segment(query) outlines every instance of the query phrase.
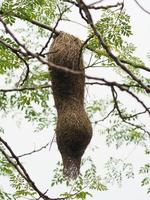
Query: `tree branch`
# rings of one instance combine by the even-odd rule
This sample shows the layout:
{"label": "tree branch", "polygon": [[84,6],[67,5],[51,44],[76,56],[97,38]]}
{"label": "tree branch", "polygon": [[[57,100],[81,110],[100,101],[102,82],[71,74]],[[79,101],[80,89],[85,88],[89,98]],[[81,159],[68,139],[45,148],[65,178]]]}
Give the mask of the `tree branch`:
{"label": "tree branch", "polygon": [[26,57],[28,56],[28,54],[24,52],[19,48],[18,49],[13,47],[5,42],[1,39],[0,38],[0,43],[4,46],[9,49],[14,53],[16,54],[19,53]]}
{"label": "tree branch", "polygon": [[123,59],[120,59],[120,62],[131,65],[132,66],[136,68],[139,68],[148,72],[150,72],[150,68],[147,67],[141,64],[136,64],[131,61]]}
{"label": "tree branch", "polygon": [[5,140],[0,137],[0,141],[5,147],[9,152],[11,155],[11,156],[15,161],[16,162],[12,161],[12,160],[8,154],[4,151],[2,147],[0,147],[0,150],[1,152],[5,157],[8,161],[9,162],[11,163],[18,172],[27,182],[33,189],[35,191],[36,191],[39,196],[45,200],[63,200],[66,198],[50,198],[39,190],[38,188],[29,175],[24,167],[21,163],[19,159],[8,144]]}
{"label": "tree branch", "polygon": [[[38,22],[38,21],[26,18],[22,18],[22,17],[14,13],[4,13],[1,11],[0,10],[0,14],[3,15],[13,16],[18,18],[22,20],[25,20],[35,25],[45,29],[54,33],[55,33],[56,36],[59,35],[60,31],[56,30],[56,29],[42,23]],[[132,66],[145,70],[149,72],[150,72],[150,68],[149,68],[145,66],[139,65],[129,61],[130,60],[119,59],[117,60],[121,60],[119,61],[126,64],[130,64]],[[26,56],[29,54],[27,54],[23,52],[22,53],[20,49],[17,49],[19,50],[13,48],[4,42],[5,41],[0,40],[0,44],[1,43],[6,46],[13,51],[16,52],[16,51],[21,53],[22,55]],[[85,47],[88,49],[96,53],[96,50],[92,49],[87,46]],[[70,1],[70,3],[72,2],[73,4],[73,1]],[[124,4],[122,3],[124,2],[120,3],[120,4]],[[78,5],[77,2],[76,5]]]}
{"label": "tree branch", "polygon": [[115,105],[110,112],[102,119],[95,121],[94,120],[94,124],[98,124],[98,123],[106,120],[115,110]]}
{"label": "tree branch", "polygon": [[[99,42],[99,45],[103,45],[101,46],[106,50],[107,54],[111,57],[118,66],[124,71],[136,82],[148,93],[150,93],[150,88],[146,86],[146,85],[142,83],[142,81],[135,76],[126,66],[122,64],[119,60],[111,51],[107,45],[104,41],[102,37],[98,31],[96,29],[95,25],[94,25],[92,17],[88,9],[88,8],[85,3],[81,0],[77,0],[79,7],[79,11],[83,19],[89,24],[93,31],[94,35],[98,38]],[[83,14],[84,12],[84,16]]]}
{"label": "tree branch", "polygon": [[92,9],[96,10],[100,9],[105,10],[112,8],[121,7],[121,10],[123,8],[124,4],[124,2],[119,2],[113,5],[101,6],[95,6],[95,4],[93,4],[87,5],[88,9]]}
{"label": "tree branch", "polygon": [[25,85],[24,84],[25,82],[28,78],[30,71],[29,65],[25,59],[17,52],[16,53],[17,57],[21,59],[19,60],[22,60],[24,63],[26,67],[26,70],[24,78],[22,78],[22,75],[24,75],[24,71],[22,74],[20,79],[17,84],[19,86]]}
{"label": "tree branch", "polygon": [[141,5],[137,0],[134,0],[135,2],[138,6],[140,8],[146,13],[150,15],[150,11],[147,10],[142,6]]}
{"label": "tree branch", "polygon": [[[115,8],[119,6],[123,7],[124,3],[123,2],[119,2],[115,4],[111,5],[103,6],[94,6],[97,4],[101,2],[102,1],[100,1],[87,5],[87,8],[90,9],[98,10],[99,9],[106,10],[111,8]],[[71,4],[77,6],[75,7],[79,7],[78,3],[74,2],[76,1],[68,0],[64,0],[64,2],[71,3]]]}
{"label": "tree branch", "polygon": [[113,81],[113,82],[105,80],[106,79],[94,77],[89,76],[85,76],[87,77],[85,78],[92,79],[99,81],[103,81],[102,82],[104,86],[104,84],[111,87],[113,86],[117,87],[120,91],[124,91],[126,92],[135,99],[136,99],[137,102],[141,104],[141,105],[144,109],[145,110],[147,111],[150,116],[150,111],[143,101],[139,99],[136,95],[127,88],[126,89],[126,85],[123,85]]}
{"label": "tree branch", "polygon": [[40,52],[39,54],[40,56],[43,52],[48,46],[48,45],[53,37],[54,34],[59,23],[62,19],[63,15],[66,11],[66,10],[65,8],[62,12],[59,7],[58,5],[58,9],[60,13],[59,12],[59,17],[55,24],[55,25],[51,33],[49,38],[48,39],[46,43]]}
{"label": "tree branch", "polygon": [[[1,9],[0,11],[0,15],[9,16],[13,16],[21,20],[25,20],[37,26],[45,29],[52,32],[54,29],[55,28],[50,27],[50,26],[39,22],[35,20],[23,17],[15,13],[10,12],[12,13],[4,13]],[[59,35],[59,31],[55,30],[54,34],[55,33],[57,35]]]}
{"label": "tree branch", "polygon": [[137,128],[135,129],[140,129],[141,130],[145,133],[148,134],[149,138],[150,136],[150,132],[146,131],[144,128],[143,129],[141,125],[134,124],[128,121],[127,122],[127,118],[123,116],[118,104],[117,97],[117,93],[113,86],[112,85],[111,89],[114,102],[114,109],[115,107],[117,111],[119,115],[119,116],[123,122],[131,126]]}
{"label": "tree branch", "polygon": [[[92,18],[90,13],[87,7],[82,0],[79,0],[77,1],[80,8],[80,12],[82,16],[87,22],[91,27],[94,33],[97,37],[98,38],[100,43],[106,51],[109,56],[114,60],[117,65],[121,67],[125,72],[131,76],[133,80],[137,82],[139,86],[141,86],[148,94],[150,91],[150,89],[141,82],[131,71],[127,69],[125,65],[122,64],[119,60],[110,50],[103,40],[101,36],[97,31],[95,26],[94,26]],[[79,71],[74,71],[74,70],[63,67],[50,62],[45,61],[39,54],[35,53],[34,53],[29,50],[19,41],[18,40],[10,30],[2,19],[1,17],[0,19],[7,33],[9,33],[16,43],[24,49],[25,53],[20,50],[21,49],[16,49],[12,47],[4,42],[0,40],[0,42],[15,53],[18,52],[23,55],[26,56],[30,56],[30,58],[35,58],[43,64],[47,65],[66,72],[74,74],[79,74],[83,73]],[[102,83],[101,84],[109,86],[113,85],[117,87],[122,91],[126,91],[128,93],[138,101],[145,109],[148,113],[150,113],[149,110],[143,102],[133,93],[127,88],[125,86],[121,85],[116,82],[109,82],[104,79],[101,79],[96,77],[92,77],[85,75],[86,78],[95,80],[102,81]],[[27,88],[18,88],[20,89],[15,89],[5,90],[1,89],[1,93],[2,92],[20,91],[27,90]],[[38,88],[31,87],[29,90],[37,89]],[[50,87],[48,86],[44,86],[44,88]]]}
{"label": "tree branch", "polygon": [[47,146],[50,144],[48,142],[47,144],[43,146],[38,149],[36,149],[30,152],[22,154],[17,156],[19,158],[26,156],[32,155],[33,154],[39,152],[44,149],[48,147]]}
{"label": "tree branch", "polygon": [[11,89],[0,89],[0,92],[6,93],[11,92],[22,92],[26,90],[32,90],[30,91],[35,90],[46,89],[51,87],[51,85],[38,85],[40,86],[28,87],[17,88]]}

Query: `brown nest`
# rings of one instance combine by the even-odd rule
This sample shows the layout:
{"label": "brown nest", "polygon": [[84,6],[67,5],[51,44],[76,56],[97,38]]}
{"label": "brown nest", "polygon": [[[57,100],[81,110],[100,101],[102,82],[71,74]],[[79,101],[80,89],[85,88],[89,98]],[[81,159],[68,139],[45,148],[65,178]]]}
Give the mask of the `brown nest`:
{"label": "brown nest", "polygon": [[85,150],[91,139],[92,135],[92,127],[84,108],[84,91],[85,81],[83,61],[81,54],[82,43],[79,39],[69,34],[61,32],[54,40],[50,48],[50,52],[48,60],[55,64],[72,70],[82,72],[79,74],[75,74],[51,67],[49,68],[50,70],[54,100],[58,115],[57,125],[56,130],[56,136],[58,148],[62,156],[63,163],[64,169],[64,175],[65,175],[71,178],[76,178],[80,170],[80,166],[81,158]]}

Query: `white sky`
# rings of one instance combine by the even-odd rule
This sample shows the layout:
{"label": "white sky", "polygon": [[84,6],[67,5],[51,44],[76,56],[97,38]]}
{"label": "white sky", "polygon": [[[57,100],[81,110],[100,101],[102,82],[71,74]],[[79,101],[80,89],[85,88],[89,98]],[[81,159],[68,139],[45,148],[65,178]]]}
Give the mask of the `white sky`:
{"label": "white sky", "polygon": [[[35,134],[32,125],[23,121],[20,125],[20,122],[16,123],[15,119],[8,118],[1,120],[1,124],[5,129],[6,135],[5,137],[14,150],[18,154],[28,152],[50,141],[53,135],[53,129],[47,131],[40,134]],[[43,153],[39,153],[29,158],[24,159],[24,165],[29,171],[34,180],[44,192],[48,188],[50,181],[50,175],[55,166],[55,164],[60,157],[59,153],[57,149],[56,145],[53,145],[51,151],[44,150]],[[137,55],[144,58],[147,52],[150,52],[149,38],[150,32],[150,16],[148,15],[138,8],[134,1],[135,0],[125,0],[125,5],[127,12],[131,16],[132,28],[134,32],[134,36],[130,39],[137,47]],[[133,146],[127,148],[123,147],[117,152],[112,148],[106,148],[104,138],[97,136],[97,138],[93,139],[93,143],[99,146],[99,148],[93,155],[94,160],[97,164],[100,175],[103,174],[103,166],[105,162],[109,156],[121,156],[125,158],[132,152],[127,161],[132,161],[136,164],[133,166],[141,166],[146,158],[145,158],[141,149],[137,147],[132,153]],[[140,179],[134,179],[132,180],[128,180],[124,182],[121,188],[116,186],[110,187],[109,191],[96,193],[93,198],[96,200],[100,199],[105,200],[113,200],[111,199],[120,200],[134,199],[139,200],[148,200],[149,197],[146,193],[145,188],[140,187]],[[74,34],[82,39],[86,38],[85,33],[86,30],[82,27],[75,24],[68,24],[66,23],[59,27],[59,28],[70,33]],[[55,198],[58,194],[58,191],[62,191],[65,189],[60,187],[55,190],[52,188],[49,194],[50,197],[54,196]],[[146,0],[138,0],[146,9],[150,11],[150,1]],[[105,4],[109,4],[117,1],[104,0]],[[91,144],[88,150],[87,149],[86,155],[88,155],[92,147]],[[77,22],[80,16],[76,13],[76,20]],[[4,183],[0,182],[0,186],[5,187]],[[85,2],[93,2],[88,0]],[[75,20],[74,14],[72,16]]]}

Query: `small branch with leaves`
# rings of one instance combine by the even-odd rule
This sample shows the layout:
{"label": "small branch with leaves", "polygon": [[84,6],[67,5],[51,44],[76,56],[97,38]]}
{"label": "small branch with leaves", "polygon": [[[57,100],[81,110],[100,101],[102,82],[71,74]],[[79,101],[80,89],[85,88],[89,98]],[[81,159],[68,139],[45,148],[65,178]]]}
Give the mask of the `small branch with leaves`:
{"label": "small branch with leaves", "polygon": [[8,161],[8,162],[12,164],[12,165],[22,177],[22,178],[26,180],[27,182],[32,188],[39,196],[39,198],[42,198],[44,200],[65,200],[65,198],[52,198],[48,197],[45,193],[41,192],[34,182],[31,178],[30,176],[20,161],[19,157],[14,153],[12,149],[5,140],[1,137],[0,138],[0,143],[6,148],[9,153],[10,154],[6,153],[6,151],[1,145],[0,147],[0,151]]}

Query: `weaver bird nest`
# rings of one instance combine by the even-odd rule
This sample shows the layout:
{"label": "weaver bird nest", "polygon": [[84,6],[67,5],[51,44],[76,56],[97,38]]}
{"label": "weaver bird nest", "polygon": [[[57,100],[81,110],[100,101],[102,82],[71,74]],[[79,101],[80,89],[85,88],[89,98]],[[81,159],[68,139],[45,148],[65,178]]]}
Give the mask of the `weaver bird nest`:
{"label": "weaver bird nest", "polygon": [[84,104],[84,95],[85,79],[85,75],[82,54],[82,42],[77,38],[69,34],[61,32],[54,40],[50,47],[48,61],[56,65],[61,66],[67,69],[74,70],[75,72],[79,72],[78,74],[69,72],[59,69],[57,69],[51,66],[49,68],[51,76],[52,88],[54,99],[58,117],[57,118],[56,135],[57,145],[62,157],[64,169],[63,170],[64,175],[70,178],[75,178],[78,176],[80,169],[81,158],[91,139],[92,135],[92,129],[91,124],[87,115],[85,111]]}

